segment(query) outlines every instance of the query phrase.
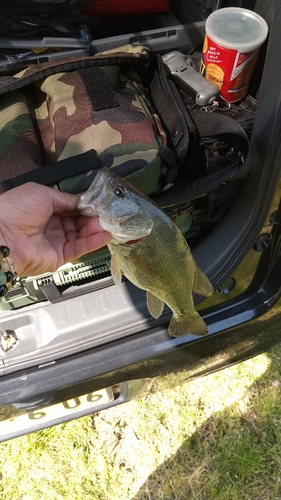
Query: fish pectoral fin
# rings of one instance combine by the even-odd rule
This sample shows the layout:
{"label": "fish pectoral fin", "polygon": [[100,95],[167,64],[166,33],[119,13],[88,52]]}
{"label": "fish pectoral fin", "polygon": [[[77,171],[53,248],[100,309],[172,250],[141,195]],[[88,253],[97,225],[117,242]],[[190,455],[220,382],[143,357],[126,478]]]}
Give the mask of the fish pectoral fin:
{"label": "fish pectoral fin", "polygon": [[168,334],[172,337],[181,337],[188,334],[199,335],[204,335],[208,333],[208,328],[206,324],[199,314],[195,310],[195,314],[189,314],[185,316],[178,318],[173,315],[170,323],[168,329]]}
{"label": "fish pectoral fin", "polygon": [[121,284],[122,278],[122,272],[115,257],[112,254],[111,257],[111,272],[114,283],[118,286]]}
{"label": "fish pectoral fin", "polygon": [[202,272],[200,268],[196,265],[194,276],[193,291],[203,296],[207,297],[212,295],[214,291],[213,287],[210,282],[206,275]]}
{"label": "fish pectoral fin", "polygon": [[161,316],[164,306],[164,302],[153,295],[149,292],[146,292],[147,304],[147,306],[148,310],[155,320]]}

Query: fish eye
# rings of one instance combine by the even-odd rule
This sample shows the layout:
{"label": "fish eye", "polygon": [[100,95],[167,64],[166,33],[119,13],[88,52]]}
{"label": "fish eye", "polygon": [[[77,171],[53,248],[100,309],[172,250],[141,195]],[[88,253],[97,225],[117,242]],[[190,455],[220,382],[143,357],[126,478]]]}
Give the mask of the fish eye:
{"label": "fish eye", "polygon": [[123,187],[121,186],[117,186],[115,190],[115,192],[116,196],[120,197],[124,196],[125,191]]}

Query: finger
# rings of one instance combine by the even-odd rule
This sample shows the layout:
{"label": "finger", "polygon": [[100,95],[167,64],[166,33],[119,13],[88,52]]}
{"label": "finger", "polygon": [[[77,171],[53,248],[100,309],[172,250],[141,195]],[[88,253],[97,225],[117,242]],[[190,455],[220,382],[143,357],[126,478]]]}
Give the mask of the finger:
{"label": "finger", "polygon": [[92,234],[94,234],[98,232],[103,232],[104,230],[100,226],[98,217],[91,217],[81,216],[77,219],[76,224],[76,226],[78,230],[81,237],[86,237]]}
{"label": "finger", "polygon": [[86,237],[94,234],[98,232],[103,232],[103,229],[100,227],[99,222],[97,217],[91,218],[93,217],[79,216],[74,218],[70,216],[66,216],[61,219],[66,236],[68,240],[72,240],[78,237]]}
{"label": "finger", "polygon": [[50,199],[51,205],[52,203],[53,212],[56,214],[71,213],[76,209],[79,199],[77,195],[61,192],[55,189],[44,186],[39,186],[44,190],[44,194],[46,194]]}
{"label": "finger", "polygon": [[81,238],[73,240],[66,242],[64,249],[64,254],[65,262],[68,262],[74,259],[76,259],[84,255],[99,249],[107,244],[111,238],[110,234],[105,232],[100,232],[90,235],[85,238]]}

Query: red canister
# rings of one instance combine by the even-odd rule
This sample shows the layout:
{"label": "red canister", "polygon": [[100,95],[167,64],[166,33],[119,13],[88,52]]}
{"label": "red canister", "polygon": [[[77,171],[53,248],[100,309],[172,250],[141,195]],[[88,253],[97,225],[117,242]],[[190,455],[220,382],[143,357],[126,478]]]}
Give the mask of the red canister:
{"label": "red canister", "polygon": [[252,11],[246,9],[233,7],[229,7],[215,11],[207,18],[206,25],[206,31],[203,48],[201,66],[201,72],[207,80],[216,85],[220,90],[221,96],[229,102],[234,102],[240,100],[246,95],[251,77],[258,55],[260,47],[267,37],[268,29],[266,22],[262,17]]}

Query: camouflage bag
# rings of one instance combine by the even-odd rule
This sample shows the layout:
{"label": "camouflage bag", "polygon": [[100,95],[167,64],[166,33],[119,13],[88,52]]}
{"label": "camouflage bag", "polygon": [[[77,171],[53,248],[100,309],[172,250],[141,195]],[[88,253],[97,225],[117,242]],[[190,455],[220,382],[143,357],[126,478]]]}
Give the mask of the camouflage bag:
{"label": "camouflage bag", "polygon": [[28,181],[33,181],[52,186],[56,185],[61,190],[76,193],[84,191],[91,183],[98,169],[106,166],[114,169],[117,173],[126,177],[139,189],[148,195],[157,191],[166,181],[166,173],[175,170],[176,161],[173,152],[167,145],[167,138],[160,121],[143,87],[140,75],[149,57],[149,51],[144,47],[128,47],[88,57],[62,59],[28,67],[14,76],[0,76],[0,193]]}

